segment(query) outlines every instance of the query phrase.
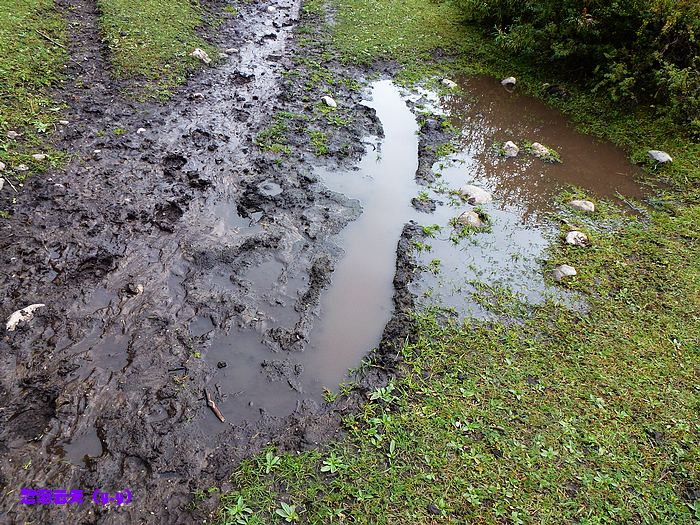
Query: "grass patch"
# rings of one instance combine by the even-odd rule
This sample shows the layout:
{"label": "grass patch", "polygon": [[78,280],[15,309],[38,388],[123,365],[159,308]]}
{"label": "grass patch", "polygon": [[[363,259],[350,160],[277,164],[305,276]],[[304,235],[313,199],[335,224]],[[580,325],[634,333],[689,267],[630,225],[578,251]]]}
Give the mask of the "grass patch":
{"label": "grass patch", "polygon": [[[26,177],[35,172],[44,170],[53,163],[60,162],[61,154],[47,150],[45,137],[53,130],[60,117],[62,107],[50,97],[49,91],[60,85],[66,54],[61,45],[65,37],[65,23],[51,0],[0,0],[0,161],[7,166],[2,174],[14,183],[21,184]],[[36,153],[51,153],[48,161],[36,161],[30,156]],[[18,133],[17,138],[7,138],[10,131]],[[16,170],[23,165],[30,169],[24,171]],[[4,191],[13,191],[6,185]]]}
{"label": "grass patch", "polygon": [[204,49],[214,61],[217,57],[216,49],[203,40],[197,32],[206,22],[207,15],[198,1],[179,0],[98,0],[101,13],[101,28],[111,53],[111,59],[115,75],[120,78],[141,80],[143,84],[138,87],[147,94],[167,98],[173,89],[184,82],[189,71],[202,65],[201,61],[188,55],[196,48]]}

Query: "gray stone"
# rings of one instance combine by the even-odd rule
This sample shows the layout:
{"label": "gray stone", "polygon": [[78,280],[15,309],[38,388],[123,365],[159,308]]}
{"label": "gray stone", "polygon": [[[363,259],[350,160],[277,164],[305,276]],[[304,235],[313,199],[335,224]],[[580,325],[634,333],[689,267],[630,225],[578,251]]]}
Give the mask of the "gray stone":
{"label": "gray stone", "polygon": [[574,267],[564,264],[555,268],[552,272],[552,276],[554,280],[558,282],[567,277],[578,275]]}
{"label": "gray stone", "polygon": [[30,168],[26,165],[24,164],[20,164],[15,167],[15,171],[22,172],[30,171],[29,170]]}
{"label": "gray stone", "polygon": [[204,63],[206,64],[210,64],[211,63],[211,59],[208,54],[208,53],[200,48],[195,48],[193,52],[189,54],[191,57],[196,58],[200,60]]}
{"label": "gray stone", "polygon": [[335,100],[331,97],[329,96],[324,96],[322,99],[324,103],[328,106],[332,108],[337,108],[337,104]]}
{"label": "gray stone", "polygon": [[588,243],[588,238],[583,232],[577,231],[571,231],[566,234],[565,241],[567,244],[577,246],[586,246]]}
{"label": "gray stone", "polygon": [[466,211],[457,217],[456,224],[462,227],[480,228],[484,227],[484,223],[478,213],[471,211]]}
{"label": "gray stone", "polygon": [[6,169],[6,165],[2,162],[0,160],[0,172],[5,170]]}
{"label": "gray stone", "polygon": [[648,153],[649,157],[657,162],[662,164],[672,162],[672,157],[667,153],[663,151],[657,150],[649,150]]}
{"label": "gray stone", "polygon": [[531,143],[531,148],[534,155],[539,158],[546,157],[550,156],[550,149],[545,146],[537,142]]}
{"label": "gray stone", "polygon": [[519,148],[515,143],[511,141],[507,141],[503,146],[503,148],[506,157],[515,157],[517,156],[519,152]]}
{"label": "gray stone", "polygon": [[59,120],[59,124],[60,124],[65,126],[69,124],[69,121],[67,120]]}
{"label": "gray stone", "polygon": [[517,81],[516,78],[511,76],[506,78],[501,81],[501,84],[506,87],[513,87],[515,86]]}
{"label": "gray stone", "polygon": [[457,83],[449,79],[443,79],[442,82],[442,84],[446,87],[450,89],[454,89],[458,87]]}
{"label": "gray stone", "polygon": [[467,199],[468,202],[473,205],[479,204],[483,204],[488,203],[492,201],[492,197],[490,193],[483,189],[473,185],[466,185],[459,189],[460,194]]}
{"label": "gray stone", "polygon": [[40,162],[45,160],[47,159],[47,155],[43,154],[33,154],[32,157],[35,160]]}
{"label": "gray stone", "polygon": [[593,202],[586,200],[573,200],[568,203],[575,210],[587,213],[593,213],[595,210],[595,206]]}
{"label": "gray stone", "polygon": [[19,133],[15,132],[17,131],[8,131],[6,136],[7,136],[8,139],[15,139],[19,137]]}
{"label": "gray stone", "polygon": [[268,6],[267,8],[267,12],[269,13],[273,13],[277,11],[276,7],[272,6]]}

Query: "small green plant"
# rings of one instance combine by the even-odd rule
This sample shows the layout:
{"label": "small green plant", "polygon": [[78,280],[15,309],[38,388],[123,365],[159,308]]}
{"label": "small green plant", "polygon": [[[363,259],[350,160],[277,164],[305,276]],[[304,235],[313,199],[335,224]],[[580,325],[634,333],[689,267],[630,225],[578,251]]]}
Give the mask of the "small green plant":
{"label": "small green plant", "polygon": [[223,10],[224,12],[231,15],[231,16],[235,16],[238,14],[238,10],[233,6],[229,4],[230,5],[226,5]]}
{"label": "small green plant", "polygon": [[433,225],[422,226],[422,230],[424,235],[428,237],[433,238],[441,231],[441,226],[437,224],[433,224]]}
{"label": "small green plant", "polygon": [[115,135],[119,136],[123,135],[127,133],[127,130],[123,128],[119,127],[114,129],[113,132]]}
{"label": "small green plant", "polygon": [[432,246],[430,244],[419,242],[421,241],[416,241],[415,240],[414,245],[416,249],[419,253],[425,252],[429,252],[432,250]]}
{"label": "small green plant", "polygon": [[436,259],[431,260],[431,261],[428,266],[428,270],[435,275],[439,274],[441,266],[441,260],[436,258]]}
{"label": "small green plant", "polygon": [[429,198],[429,193],[426,191],[421,191],[416,198],[417,201],[423,203],[428,202]]}
{"label": "small green plant", "polygon": [[329,150],[327,144],[327,135],[321,131],[316,130],[309,132],[309,136],[316,156],[321,156],[327,154]]}
{"label": "small green plant", "polygon": [[343,462],[343,455],[338,455],[334,452],[331,452],[328,458],[323,461],[323,465],[321,468],[321,472],[326,472],[335,473],[340,470],[345,470],[349,467]]}
{"label": "small green plant", "polygon": [[242,496],[239,496],[236,501],[235,505],[231,506],[226,506],[224,513],[227,525],[228,524],[245,525],[249,523],[253,510],[247,506]]}
{"label": "small green plant", "polygon": [[335,401],[337,398],[338,394],[328,389],[329,388],[324,388],[322,394],[324,399],[327,403],[331,403]]}
{"label": "small green plant", "polygon": [[265,462],[264,466],[266,474],[270,474],[273,470],[279,466],[281,459],[278,455],[277,457],[271,450],[266,453],[265,458]]}
{"label": "small green plant", "polygon": [[296,511],[296,505],[290,505],[284,502],[280,502],[280,508],[276,509],[275,513],[283,518],[286,522],[290,523],[299,520],[300,516]]}
{"label": "small green plant", "polygon": [[373,391],[370,395],[370,400],[381,400],[387,403],[391,403],[395,401],[396,397],[392,394],[395,388],[394,382],[390,381],[386,387],[380,387]]}

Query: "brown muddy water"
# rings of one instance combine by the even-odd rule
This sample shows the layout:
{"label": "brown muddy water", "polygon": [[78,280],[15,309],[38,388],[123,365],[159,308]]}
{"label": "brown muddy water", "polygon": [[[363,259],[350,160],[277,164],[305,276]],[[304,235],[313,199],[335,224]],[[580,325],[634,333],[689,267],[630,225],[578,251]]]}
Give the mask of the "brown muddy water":
{"label": "brown muddy water", "polygon": [[[545,248],[558,236],[558,224],[551,219],[556,197],[562,190],[573,186],[583,189],[592,199],[625,197],[634,200],[642,197],[643,192],[638,180],[643,172],[630,163],[623,152],[612,145],[578,133],[560,112],[531,97],[505,90],[497,80],[486,78],[460,79],[458,92],[439,99],[430,93],[411,96],[418,109],[444,115],[459,132],[458,151],[434,163],[432,170],[436,180],[424,189],[438,204],[435,213],[421,218],[421,225],[439,225],[440,230],[435,239],[426,239],[427,249],[420,256],[421,264],[430,265],[433,272],[424,272],[422,279],[414,284],[412,290],[423,297],[423,303],[453,307],[463,316],[489,317],[489,312],[474,300],[474,294],[488,286],[492,291],[507,290],[532,304],[549,298],[573,307],[579,301],[546,282],[543,270]],[[490,231],[469,234],[466,238],[455,240],[450,220],[473,207],[448,194],[467,183],[491,191],[494,201],[479,207],[490,219]],[[524,142],[540,142],[557,151],[563,163],[548,163],[524,152]],[[514,141],[522,149],[516,158],[504,158],[495,153],[494,144]]]}

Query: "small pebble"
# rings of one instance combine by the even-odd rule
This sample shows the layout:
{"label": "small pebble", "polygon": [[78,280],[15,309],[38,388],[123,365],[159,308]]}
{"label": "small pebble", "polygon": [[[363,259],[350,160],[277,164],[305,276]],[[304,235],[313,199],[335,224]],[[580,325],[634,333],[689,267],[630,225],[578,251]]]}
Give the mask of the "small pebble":
{"label": "small pebble", "polygon": [[661,164],[668,163],[672,162],[672,157],[667,153],[663,151],[657,150],[649,150],[648,154],[650,158]]}
{"label": "small pebble", "polygon": [[11,139],[15,139],[20,136],[19,135],[16,131],[8,131],[7,134],[7,138],[13,140]]}
{"label": "small pebble", "polygon": [[588,243],[588,238],[583,232],[577,231],[571,231],[566,234],[565,241],[567,244],[577,246],[586,246]]}
{"label": "small pebble", "polygon": [[559,266],[552,271],[552,276],[557,283],[566,277],[574,276],[577,275],[577,271],[573,267],[569,265],[564,264]]}
{"label": "small pebble", "polygon": [[33,153],[32,158],[37,161],[42,161],[46,160],[47,156],[48,155],[42,154],[34,154]]}
{"label": "small pebble", "polygon": [[456,82],[455,82],[450,79],[443,79],[442,82],[442,84],[446,87],[450,89],[454,89],[458,86]]}
{"label": "small pebble", "polygon": [[593,213],[595,210],[595,206],[593,202],[586,200],[573,200],[569,202],[570,206],[576,210],[588,213]]}
{"label": "small pebble", "polygon": [[337,108],[337,104],[335,100],[331,97],[329,96],[324,96],[322,99],[324,103],[328,106],[332,108]]}
{"label": "small pebble", "polygon": [[501,81],[501,84],[506,87],[511,87],[515,86],[517,81],[516,78],[511,76],[506,78]]}
{"label": "small pebble", "polygon": [[24,164],[21,164],[17,166],[16,165],[15,170],[21,172],[25,172],[29,170],[29,168],[28,166]]}

